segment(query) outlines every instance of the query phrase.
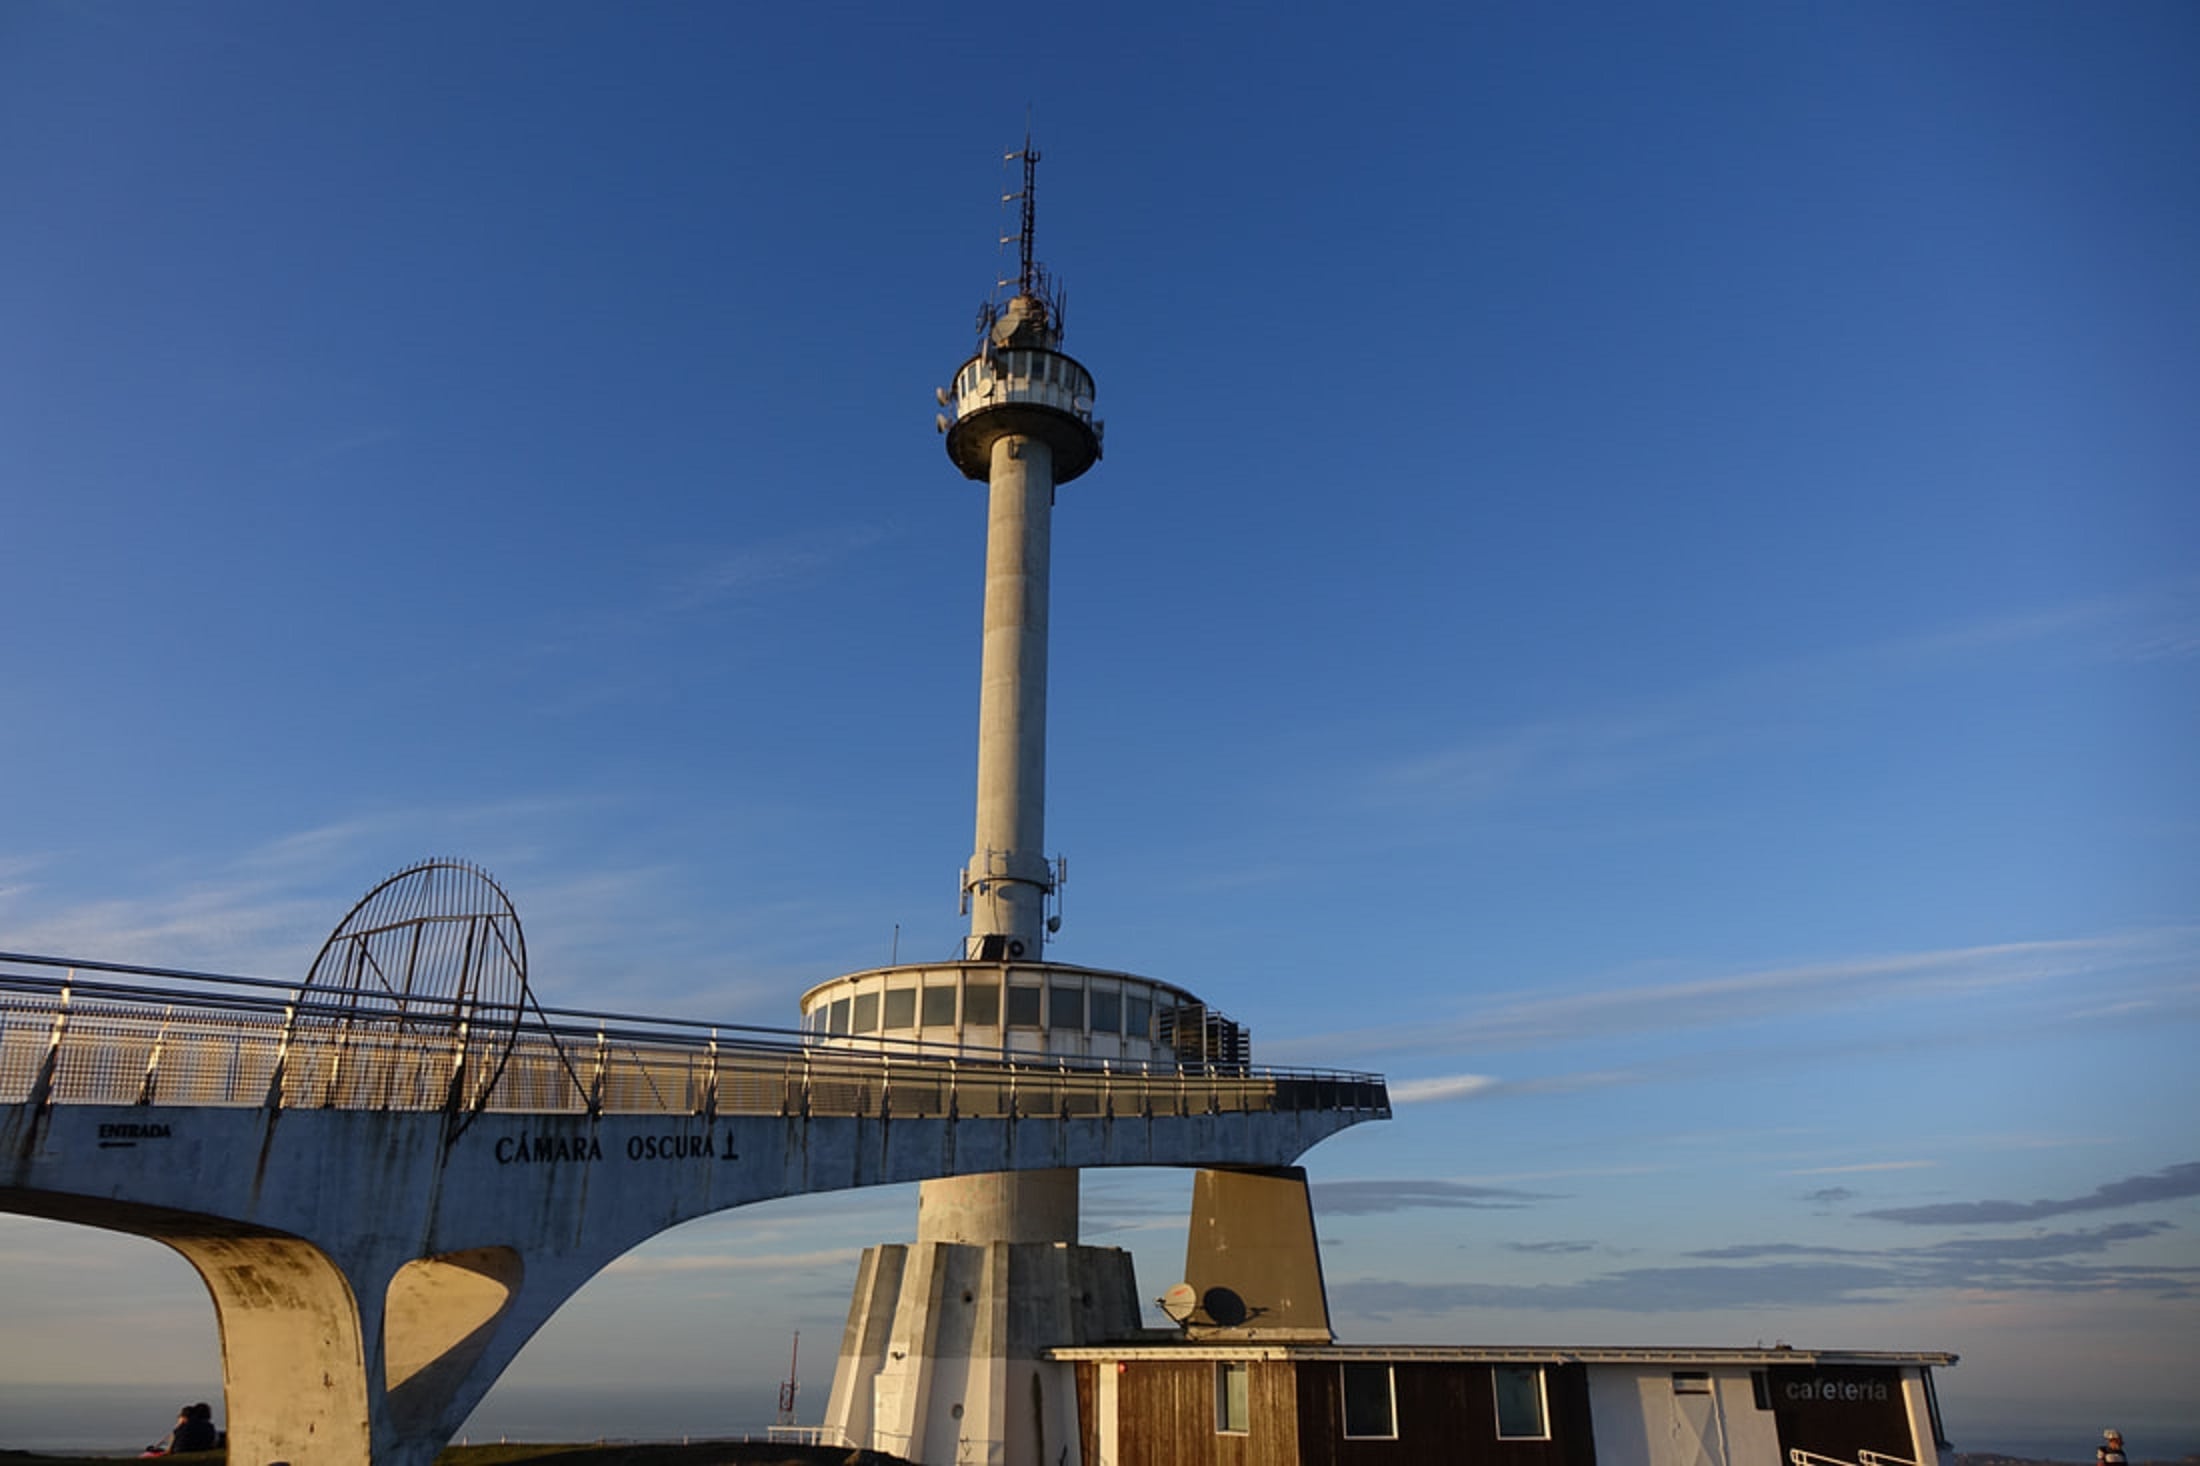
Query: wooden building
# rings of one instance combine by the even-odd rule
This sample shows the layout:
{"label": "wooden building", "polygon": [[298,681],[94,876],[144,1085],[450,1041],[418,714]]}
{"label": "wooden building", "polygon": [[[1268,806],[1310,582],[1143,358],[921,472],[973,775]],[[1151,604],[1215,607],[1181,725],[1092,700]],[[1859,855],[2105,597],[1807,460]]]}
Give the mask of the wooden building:
{"label": "wooden building", "polygon": [[1569,1466],[1932,1466],[1944,1446],[1930,1369],[1955,1362],[1953,1355],[1757,1349],[1390,1347],[1186,1339],[1056,1349],[1047,1357],[1074,1370],[1081,1439],[1064,1458],[1092,1466]]}

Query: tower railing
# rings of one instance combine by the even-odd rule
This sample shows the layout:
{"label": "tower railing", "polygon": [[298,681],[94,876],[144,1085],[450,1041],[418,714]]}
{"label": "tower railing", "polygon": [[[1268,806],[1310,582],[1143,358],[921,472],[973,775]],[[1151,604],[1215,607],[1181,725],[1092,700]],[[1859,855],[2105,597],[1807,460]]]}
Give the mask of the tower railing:
{"label": "tower railing", "polygon": [[0,1104],[209,1105],[426,1111],[945,1118],[1155,1117],[1305,1111],[1389,1114],[1388,1090],[1377,1074],[1295,1068],[1192,1066],[872,1041],[856,1051],[796,1031],[531,1006],[523,1013],[429,1011],[389,995],[305,988],[259,979],[0,952]]}

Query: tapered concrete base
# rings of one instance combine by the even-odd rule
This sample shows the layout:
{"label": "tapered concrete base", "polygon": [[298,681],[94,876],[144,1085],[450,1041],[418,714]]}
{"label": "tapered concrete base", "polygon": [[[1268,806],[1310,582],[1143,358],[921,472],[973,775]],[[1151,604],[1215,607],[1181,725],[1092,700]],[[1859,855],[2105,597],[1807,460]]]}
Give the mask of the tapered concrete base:
{"label": "tapered concrete base", "polygon": [[825,1419],[828,1438],[898,1454],[928,1466],[1027,1463],[1078,1466],[1080,1438],[1073,1368],[1037,1357],[1046,1348],[1130,1337],[1140,1326],[1140,1309],[1131,1256],[1127,1251],[1065,1243],[921,1243],[874,1246],[863,1254]]}

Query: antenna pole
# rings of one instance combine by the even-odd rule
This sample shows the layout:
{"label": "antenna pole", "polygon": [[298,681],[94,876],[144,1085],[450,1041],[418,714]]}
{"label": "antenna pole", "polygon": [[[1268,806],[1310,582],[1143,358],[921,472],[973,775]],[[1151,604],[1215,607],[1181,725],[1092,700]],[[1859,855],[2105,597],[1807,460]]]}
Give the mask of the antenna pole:
{"label": "antenna pole", "polygon": [[1031,147],[1028,132],[1021,154],[1024,174],[1021,201],[1019,293],[1026,296],[1035,295],[1035,214],[1036,168],[1041,155]]}
{"label": "antenna pole", "polygon": [[796,1425],[796,1399],[798,1387],[799,1330],[794,1332],[788,1379],[780,1386],[777,1414],[777,1424],[784,1426]]}

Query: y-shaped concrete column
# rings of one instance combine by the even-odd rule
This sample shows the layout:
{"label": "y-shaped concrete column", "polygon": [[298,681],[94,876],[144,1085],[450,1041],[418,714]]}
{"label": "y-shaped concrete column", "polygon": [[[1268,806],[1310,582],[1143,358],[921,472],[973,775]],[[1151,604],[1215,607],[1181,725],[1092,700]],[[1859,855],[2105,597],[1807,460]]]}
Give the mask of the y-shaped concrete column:
{"label": "y-shaped concrete column", "polygon": [[240,1466],[427,1466],[536,1329],[616,1252],[594,1248],[586,1258],[556,1253],[537,1260],[532,1287],[517,1250],[491,1246],[395,1263],[365,1247],[346,1258],[303,1238],[215,1218],[123,1202],[47,1196],[37,1206],[11,1205],[8,1209],[143,1236],[169,1246],[188,1260],[209,1289],[221,1336],[229,1460]]}

